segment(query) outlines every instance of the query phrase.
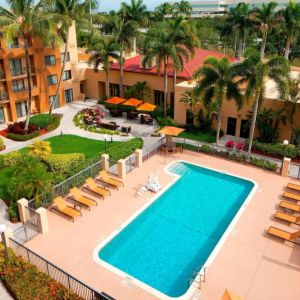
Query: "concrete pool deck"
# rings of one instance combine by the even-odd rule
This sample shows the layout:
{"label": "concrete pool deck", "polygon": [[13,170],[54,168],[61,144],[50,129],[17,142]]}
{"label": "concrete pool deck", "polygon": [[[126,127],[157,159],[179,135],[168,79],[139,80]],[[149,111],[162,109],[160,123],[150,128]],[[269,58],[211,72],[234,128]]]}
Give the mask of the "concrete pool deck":
{"label": "concrete pool deck", "polygon": [[256,182],[260,186],[209,268],[199,296],[193,299],[219,300],[226,288],[239,295],[242,299],[257,300],[271,299],[276,300],[292,300],[300,299],[300,247],[289,243],[284,243],[278,239],[266,236],[266,229],[271,225],[295,232],[300,227],[280,222],[274,220],[273,216],[287,182],[300,182],[256,168],[201,154],[186,151],[182,154],[177,154],[166,157],[157,155],[145,162],[141,168],[133,170],[125,179],[125,187],[112,192],[112,196],[103,201],[98,200],[98,206],[94,207],[90,211],[83,209],[83,217],[79,218],[73,223],[62,216],[55,213],[48,212],[49,220],[49,231],[45,234],[36,237],[25,245],[31,249],[41,255],[90,286],[99,291],[103,291],[119,300],[142,300],[159,299],[154,295],[96,263],[93,259],[93,252],[102,240],[108,236],[151,199],[152,195],[148,192],[141,196],[135,197],[136,190],[146,182],[149,173],[159,172],[162,186],[168,185],[174,178],[167,174],[163,170],[167,164],[176,159],[184,160],[221,171],[225,171],[237,176],[248,178]]}

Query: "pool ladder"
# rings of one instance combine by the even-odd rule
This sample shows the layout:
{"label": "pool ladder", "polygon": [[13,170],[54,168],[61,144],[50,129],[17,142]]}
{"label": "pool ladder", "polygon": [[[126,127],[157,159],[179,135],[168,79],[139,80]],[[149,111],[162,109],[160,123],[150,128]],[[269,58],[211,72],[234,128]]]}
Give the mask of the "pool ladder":
{"label": "pool ladder", "polygon": [[[199,290],[200,289],[202,288],[202,283],[205,283],[206,277],[206,269],[205,267],[201,267],[202,270],[199,275],[199,271],[194,271],[189,279],[189,286],[193,285],[192,284],[192,283],[196,283]],[[197,277],[197,281],[196,279]]]}

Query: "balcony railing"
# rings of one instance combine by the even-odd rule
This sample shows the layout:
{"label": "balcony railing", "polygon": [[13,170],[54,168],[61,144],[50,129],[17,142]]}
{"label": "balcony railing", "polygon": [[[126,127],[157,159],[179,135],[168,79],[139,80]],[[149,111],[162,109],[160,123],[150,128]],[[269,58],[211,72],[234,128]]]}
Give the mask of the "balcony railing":
{"label": "balcony railing", "polygon": [[[25,91],[29,89],[29,87],[24,87],[26,86],[22,87],[21,89],[21,87],[17,89],[14,89],[13,87],[13,92],[16,92],[14,93]],[[33,89],[37,87],[37,85],[32,85],[31,88]]]}
{"label": "balcony railing", "polygon": [[2,93],[0,93],[0,101],[3,100],[8,100],[8,93],[6,92]]}
{"label": "balcony railing", "polygon": [[[10,72],[12,76],[16,76],[27,75],[27,68],[25,67],[21,67],[23,68],[16,68],[10,69]],[[32,65],[30,68],[31,68],[31,74],[34,74],[35,73],[35,69]]]}
{"label": "balcony railing", "polygon": [[5,79],[6,77],[5,73],[2,71],[0,71],[0,79]]}

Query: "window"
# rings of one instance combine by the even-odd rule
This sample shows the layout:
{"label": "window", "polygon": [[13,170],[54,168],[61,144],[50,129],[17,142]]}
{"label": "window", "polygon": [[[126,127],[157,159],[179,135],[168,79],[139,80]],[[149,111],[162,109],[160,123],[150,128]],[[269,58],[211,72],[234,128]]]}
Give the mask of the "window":
{"label": "window", "polygon": [[194,122],[194,116],[191,110],[187,109],[186,112],[186,124],[188,125],[192,125]]}
{"label": "window", "polygon": [[65,102],[66,102],[68,103],[73,101],[73,89],[71,88],[72,89],[68,89],[64,91],[64,96]]}
{"label": "window", "polygon": [[[69,62],[70,60],[70,55],[68,51],[67,53],[66,62]],[[65,54],[63,53],[61,53],[61,63],[63,63]]]}
{"label": "window", "polygon": [[22,66],[21,59],[11,59],[10,61],[9,59],[9,63],[10,71],[12,76],[21,75],[22,73]]}
{"label": "window", "polygon": [[84,83],[80,83],[80,93],[82,93],[83,95],[84,91]]}
{"label": "window", "polygon": [[16,38],[11,42],[13,43],[7,42],[7,48],[18,48],[19,46],[18,38]]}
{"label": "window", "polygon": [[47,75],[47,79],[48,85],[53,85],[57,84],[57,75],[49,75],[48,77]]}
{"label": "window", "polygon": [[[53,109],[58,108],[60,107],[59,100],[59,94],[58,97],[57,97],[53,107],[55,108]],[[50,106],[53,102],[55,98],[55,95],[51,95],[50,97],[49,95],[49,104]]]}
{"label": "window", "polygon": [[5,121],[4,111],[3,107],[0,107],[0,123],[6,122]]}
{"label": "window", "polygon": [[19,79],[21,80],[16,80],[12,81],[12,90],[15,92],[17,92],[25,90],[24,81],[23,79]]}
{"label": "window", "polygon": [[25,116],[27,113],[27,105],[26,101],[24,101],[16,103],[17,117],[19,118]]}
{"label": "window", "polygon": [[65,80],[69,80],[72,79],[71,70],[66,70],[65,72],[64,70],[63,77],[64,82]]}
{"label": "window", "polygon": [[156,90],[154,90],[154,95],[155,105],[160,106],[162,106],[164,102],[164,92]]}
{"label": "window", "polygon": [[47,66],[51,66],[56,64],[56,60],[55,56],[51,55],[47,56],[45,56],[45,63]]}
{"label": "window", "polygon": [[110,93],[111,97],[118,96],[119,98],[120,94],[120,88],[118,84],[114,84],[110,83]]}

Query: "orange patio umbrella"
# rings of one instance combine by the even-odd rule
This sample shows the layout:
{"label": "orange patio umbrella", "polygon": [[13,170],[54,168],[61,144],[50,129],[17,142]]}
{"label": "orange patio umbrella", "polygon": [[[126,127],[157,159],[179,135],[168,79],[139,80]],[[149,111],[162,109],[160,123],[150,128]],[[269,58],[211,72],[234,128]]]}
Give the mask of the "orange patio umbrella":
{"label": "orange patio umbrella", "polygon": [[111,104],[116,104],[116,105],[125,102],[123,101],[127,101],[125,99],[118,97],[113,97],[104,102]]}
{"label": "orange patio umbrella", "polygon": [[157,106],[149,103],[143,103],[145,104],[141,104],[137,109],[139,111],[147,111],[151,112],[155,110]]}
{"label": "orange patio umbrella", "polygon": [[144,102],[142,101],[134,98],[130,98],[130,99],[123,103],[122,105],[132,106],[133,107],[137,107],[142,103]]}
{"label": "orange patio umbrella", "polygon": [[177,136],[185,130],[185,129],[172,126],[166,126],[162,128],[159,132],[162,134],[173,136]]}

